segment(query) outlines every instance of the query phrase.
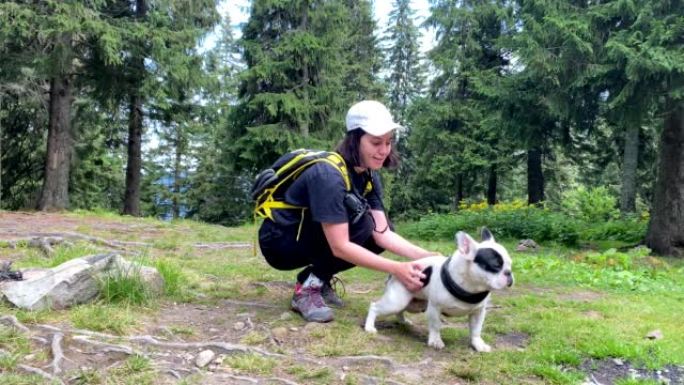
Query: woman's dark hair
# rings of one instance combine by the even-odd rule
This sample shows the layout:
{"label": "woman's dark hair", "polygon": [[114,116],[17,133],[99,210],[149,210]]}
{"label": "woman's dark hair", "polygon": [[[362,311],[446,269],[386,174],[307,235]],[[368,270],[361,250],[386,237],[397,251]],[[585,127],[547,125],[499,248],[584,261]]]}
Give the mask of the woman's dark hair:
{"label": "woman's dark hair", "polygon": [[[365,133],[360,127],[351,131],[348,131],[345,137],[337,146],[336,150],[345,160],[347,167],[351,168],[361,166],[361,163],[359,154],[360,142],[361,138]],[[396,146],[392,145],[390,153],[383,163],[383,167],[391,169],[396,169],[399,165],[400,159],[396,150]]]}

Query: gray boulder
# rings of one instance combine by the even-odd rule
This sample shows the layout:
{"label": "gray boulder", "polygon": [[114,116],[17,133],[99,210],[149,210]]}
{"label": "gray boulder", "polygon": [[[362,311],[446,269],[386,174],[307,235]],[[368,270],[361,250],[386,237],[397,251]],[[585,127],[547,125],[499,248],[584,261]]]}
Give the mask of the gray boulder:
{"label": "gray boulder", "polygon": [[54,309],[62,309],[91,301],[99,294],[99,281],[108,275],[137,272],[150,291],[161,292],[164,286],[163,279],[155,269],[128,262],[115,253],[96,255],[73,259],[51,269],[31,269],[22,271],[24,280],[20,281],[6,281],[0,282],[0,293],[7,301],[20,308],[31,310]]}

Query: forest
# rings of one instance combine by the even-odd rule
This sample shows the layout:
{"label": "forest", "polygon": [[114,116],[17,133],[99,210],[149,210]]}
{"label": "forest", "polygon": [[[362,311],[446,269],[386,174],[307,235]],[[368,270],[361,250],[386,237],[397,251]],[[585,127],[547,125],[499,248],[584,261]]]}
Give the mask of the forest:
{"label": "forest", "polygon": [[[379,25],[370,0],[251,0],[247,20],[236,28],[229,14],[219,13],[219,0],[30,0],[0,1],[0,210],[106,210],[127,215],[193,219],[230,226],[252,221],[249,192],[254,176],[284,152],[297,148],[332,149],[344,134],[344,113],[356,100],[382,99],[405,128],[395,138],[402,160],[399,169],[382,173],[388,210],[393,219],[417,220],[428,215],[453,213],[468,207],[514,201],[553,212],[567,206],[573,195],[608,200],[610,218],[636,218],[646,223],[641,241],[658,254],[680,256],[684,243],[684,0],[431,0],[427,17],[419,20],[410,0],[393,0],[387,24]],[[434,47],[420,47],[421,36],[434,33]]]}

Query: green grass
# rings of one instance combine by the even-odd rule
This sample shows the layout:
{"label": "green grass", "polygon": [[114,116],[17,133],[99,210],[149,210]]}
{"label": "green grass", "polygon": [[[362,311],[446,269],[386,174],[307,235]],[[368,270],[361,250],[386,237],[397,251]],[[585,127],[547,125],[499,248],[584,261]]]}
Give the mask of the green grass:
{"label": "green grass", "polygon": [[110,273],[99,278],[98,282],[99,286],[99,299],[105,303],[121,303],[129,305],[146,305],[152,301],[153,294],[142,278],[140,269],[141,265],[141,261],[134,261],[129,268],[115,268]]}
{"label": "green grass", "polygon": [[[427,347],[427,324],[424,314],[409,315],[415,326],[399,325],[393,318],[379,319],[378,335],[366,334],[361,327],[370,302],[380,297],[387,274],[358,267],[339,274],[345,283],[347,307],[335,311],[335,322],[324,325],[308,325],[296,315],[280,319],[288,310],[295,271],[277,271],[269,267],[260,256],[253,256],[251,249],[198,250],[193,244],[212,242],[252,242],[255,229],[252,225],[230,228],[187,221],[158,222],[148,218],[139,219],[100,213],[80,213],[69,215],[101,219],[151,231],[153,238],[143,240],[153,245],[145,250],[145,262],[158,269],[165,281],[164,295],[151,297],[138,282],[121,276],[108,282],[99,301],[63,311],[27,312],[0,305],[0,312],[16,315],[24,324],[69,322],[73,327],[121,335],[134,333],[143,327],[144,317],[164,310],[156,304],[183,302],[217,308],[216,312],[225,312],[227,323],[215,326],[230,333],[232,322],[228,317],[235,314],[248,314],[255,328],[235,335],[234,342],[282,354],[296,353],[323,362],[337,357],[363,355],[386,355],[399,365],[410,366],[428,360],[432,370],[420,372],[423,384],[461,383],[466,384],[581,384],[587,376],[581,369],[591,360],[602,362],[617,358],[643,370],[657,370],[669,365],[684,365],[684,328],[679,310],[684,299],[684,259],[657,258],[644,249],[617,251],[613,241],[592,241],[592,250],[543,243],[537,253],[511,253],[516,284],[508,293],[495,293],[482,334],[485,341],[493,346],[493,353],[477,354],[468,345],[468,332],[465,318],[448,318],[441,334],[447,346],[441,352]],[[342,381],[337,370],[299,361],[290,361],[250,354],[228,355],[221,366],[237,373],[260,377],[283,377],[302,384],[363,384],[365,375],[406,383],[416,383],[416,378],[398,376],[383,365],[359,365],[348,370]],[[104,373],[84,371],[72,375],[76,384],[153,384],[158,374],[148,359],[133,357]],[[0,360],[0,383],[25,384],[35,377],[16,373],[16,364],[31,350],[28,339],[0,326],[0,347],[12,354]],[[16,266],[53,266],[66,260],[94,253],[90,245],[78,243],[70,247],[58,246],[54,257],[46,258],[33,248],[21,247],[12,252],[23,253]],[[200,331],[179,321],[168,328],[178,339],[193,340],[205,338]],[[450,256],[454,248],[453,241],[414,240],[424,247]],[[269,304],[276,309],[245,306],[229,307],[220,304],[223,299]],[[271,331],[278,326],[286,329],[284,340],[274,344]],[[618,385],[647,385],[654,381],[617,379]],[[113,240],[86,223],[80,231]],[[200,375],[186,377],[178,383],[193,384],[204,383]],[[661,330],[663,339],[649,340],[645,335],[654,330]],[[510,250],[514,250],[517,239],[501,241]],[[268,287],[276,281],[286,284]]]}
{"label": "green grass", "polygon": [[239,372],[244,373],[263,375],[270,375],[278,363],[275,359],[268,358],[254,354],[238,354],[227,357],[223,364]]}
{"label": "green grass", "polygon": [[133,308],[127,305],[109,305],[101,303],[94,303],[75,307],[69,311],[69,318],[75,328],[104,332],[108,332],[119,335],[125,334],[137,325],[137,320],[136,313],[140,313],[142,309],[138,308]]}

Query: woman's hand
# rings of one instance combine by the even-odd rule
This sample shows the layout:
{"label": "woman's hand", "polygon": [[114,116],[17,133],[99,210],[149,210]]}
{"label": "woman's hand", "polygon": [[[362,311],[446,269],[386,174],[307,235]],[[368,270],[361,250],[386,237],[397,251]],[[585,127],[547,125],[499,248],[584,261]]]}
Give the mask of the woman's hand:
{"label": "woman's hand", "polygon": [[426,278],[422,271],[424,268],[418,261],[410,261],[408,262],[403,262],[398,264],[396,269],[392,274],[410,291],[414,292],[420,290],[423,286],[421,279]]}

